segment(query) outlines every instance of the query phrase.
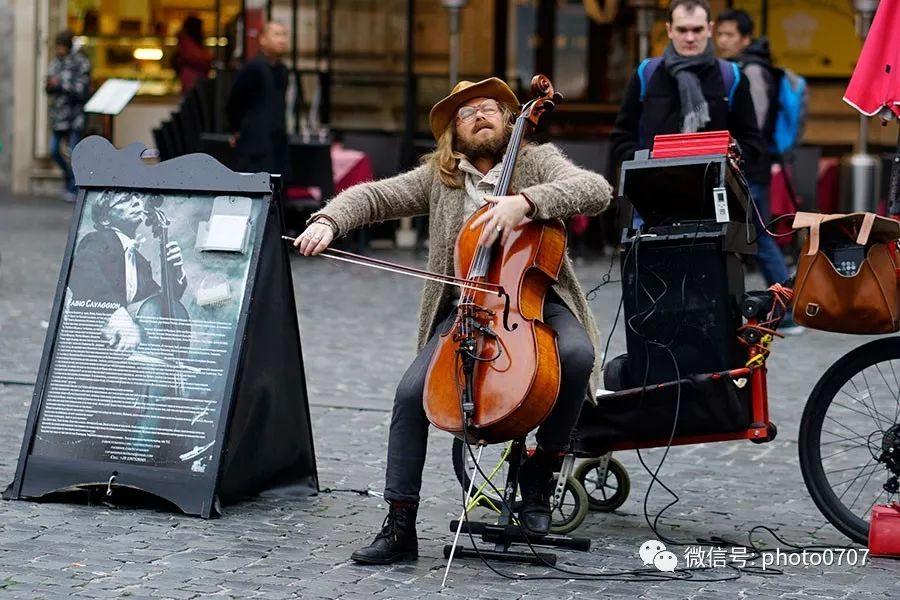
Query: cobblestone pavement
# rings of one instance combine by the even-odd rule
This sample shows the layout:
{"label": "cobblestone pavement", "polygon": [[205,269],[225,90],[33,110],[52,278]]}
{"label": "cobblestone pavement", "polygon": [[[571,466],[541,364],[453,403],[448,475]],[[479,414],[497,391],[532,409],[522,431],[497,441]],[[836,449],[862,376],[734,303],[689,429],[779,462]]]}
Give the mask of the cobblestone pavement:
{"label": "cobblestone pavement", "polygon": [[[360,598],[679,598],[881,598],[900,594],[900,562],[876,558],[863,567],[786,567],[782,576],[746,574],[734,581],[506,581],[474,559],[455,562],[447,587],[441,589],[442,546],[450,540],[447,523],[458,510],[459,494],[449,463],[450,438],[432,431],[420,519],[420,559],[415,563],[382,568],[356,566],[347,559],[354,548],[371,539],[385,514],[382,498],[338,491],[300,499],[267,495],[229,507],[224,518],[208,521],[154,509],[22,502],[0,502],[0,598],[106,597],[155,598],[249,597]],[[414,353],[414,322],[420,285],[414,280],[316,259],[297,259],[293,262],[321,488],[381,490],[392,390]],[[741,541],[752,526],[765,523],[793,544],[845,545],[846,541],[816,510],[803,484],[797,461],[797,427],[807,394],[826,367],[863,339],[807,331],[803,336],[777,341],[770,371],[770,409],[780,429],[778,440],[763,445],[735,442],[672,448],[660,472],[660,479],[678,493],[680,499],[659,524],[664,535],[688,542],[715,535]],[[55,200],[0,198],[0,427],[0,483],[12,480],[28,408],[71,209]],[[632,451],[618,454],[632,478],[629,500],[613,514],[591,513],[577,533],[594,540],[589,553],[560,552],[562,561],[574,569],[608,571],[639,569],[638,546],[652,536],[644,518],[642,503],[649,479]],[[610,284],[591,303],[606,335],[618,300],[616,284]],[[577,266],[585,285],[597,282],[609,263],[605,258]],[[647,500],[651,516],[672,500],[658,485]],[[504,564],[503,571],[551,574],[546,569]],[[731,570],[696,573],[696,580],[734,575]],[[625,349],[622,334],[616,332],[610,353]],[[662,458],[659,450],[642,453],[652,467]],[[413,254],[390,253],[389,257],[416,263]]]}

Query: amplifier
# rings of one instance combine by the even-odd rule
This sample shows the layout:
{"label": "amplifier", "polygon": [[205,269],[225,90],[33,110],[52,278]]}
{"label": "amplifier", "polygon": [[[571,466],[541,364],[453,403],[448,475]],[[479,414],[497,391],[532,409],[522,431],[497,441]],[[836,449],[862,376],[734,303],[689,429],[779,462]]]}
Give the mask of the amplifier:
{"label": "amplifier", "polygon": [[622,254],[622,282],[624,319],[631,385],[637,386],[645,382],[653,384],[676,380],[676,370],[672,358],[674,354],[680,377],[723,371],[744,366],[747,353],[737,339],[737,330],[742,324],[740,303],[744,290],[744,271],[737,254],[723,249],[721,238],[706,238],[687,235],[659,237],[643,235],[624,239]]}

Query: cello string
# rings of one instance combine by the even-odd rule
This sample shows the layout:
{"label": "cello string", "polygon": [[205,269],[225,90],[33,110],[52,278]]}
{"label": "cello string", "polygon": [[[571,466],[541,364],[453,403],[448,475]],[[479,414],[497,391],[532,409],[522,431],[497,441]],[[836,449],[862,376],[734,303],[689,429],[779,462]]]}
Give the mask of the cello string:
{"label": "cello string", "polygon": [[[520,114],[516,119],[515,125],[503,156],[503,167],[499,178],[493,190],[493,196],[505,195],[510,183],[518,149],[524,134],[524,118]],[[471,280],[473,271],[481,273],[485,271],[490,262],[490,248],[483,246],[479,244],[472,264],[466,278]],[[466,297],[467,303],[472,299],[470,295]]]}

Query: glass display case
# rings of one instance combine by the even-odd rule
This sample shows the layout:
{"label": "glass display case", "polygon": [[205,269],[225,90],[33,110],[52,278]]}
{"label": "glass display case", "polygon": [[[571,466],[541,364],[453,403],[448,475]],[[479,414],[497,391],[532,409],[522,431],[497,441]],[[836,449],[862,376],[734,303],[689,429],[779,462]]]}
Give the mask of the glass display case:
{"label": "glass display case", "polygon": [[204,45],[214,60],[221,61],[226,54],[234,32],[234,23],[240,14],[242,6],[241,0],[72,0],[68,2],[67,25],[76,35],[75,42],[91,60],[94,89],[108,78],[138,79],[143,83],[138,96],[176,96],[181,92],[176,70],[178,50],[178,35],[186,18],[193,16],[201,21]]}

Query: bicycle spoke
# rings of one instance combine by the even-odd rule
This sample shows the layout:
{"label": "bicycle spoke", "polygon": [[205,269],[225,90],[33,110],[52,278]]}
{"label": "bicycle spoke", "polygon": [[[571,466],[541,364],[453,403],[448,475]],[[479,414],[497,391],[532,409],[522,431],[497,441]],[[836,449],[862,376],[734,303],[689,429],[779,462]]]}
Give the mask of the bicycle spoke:
{"label": "bicycle spoke", "polygon": [[851,484],[847,488],[852,487],[853,482],[857,481],[861,476],[868,475],[868,473],[863,474],[863,471],[874,468],[876,471],[880,463],[870,464],[876,459],[870,459],[864,466],[860,467],[852,467],[860,470],[855,476],[832,485],[832,488],[836,488],[839,486],[849,482]]}
{"label": "bicycle spoke", "polygon": [[[872,509],[874,505],[878,502],[882,495],[886,493],[886,492],[887,491],[882,488],[881,492],[875,498],[863,515],[864,518]],[[890,500],[890,494],[887,499]]]}
{"label": "bicycle spoke", "polygon": [[[872,413],[868,405],[862,397],[863,394],[852,377],[851,377],[848,383],[853,386],[856,395],[851,394],[842,388],[841,392],[863,406],[866,410],[866,414],[875,422],[876,427],[880,428],[881,424]],[[857,374],[861,376],[865,385],[865,394],[869,397],[871,397],[871,390],[869,387],[867,378],[865,376],[865,372],[862,371]]]}
{"label": "bicycle spoke", "polygon": [[[869,398],[873,398],[871,390],[865,370],[860,373],[865,384],[867,393]],[[875,416],[880,415],[873,405],[872,409],[873,415],[871,415],[873,420],[878,428],[881,429],[882,425],[881,421]],[[861,403],[868,409],[870,408],[867,403],[862,400],[857,400]]]}
{"label": "bicycle spoke", "polygon": [[[836,400],[833,400],[831,404],[838,406],[852,412],[856,413],[865,417],[872,417],[872,415],[870,414],[840,403]],[[880,432],[881,428],[881,424],[876,423]]]}
{"label": "bicycle spoke", "polygon": [[895,383],[895,388],[898,392],[897,396],[897,400],[895,408],[895,412],[893,421],[895,424],[898,423],[898,418],[900,418],[900,381],[898,381],[897,375],[893,365],[893,361],[891,359],[888,363],[891,369],[892,373]]}
{"label": "bicycle spoke", "polygon": [[865,489],[871,479],[877,471],[877,469],[871,472],[865,482],[862,486],[851,504],[848,508],[852,511],[855,504],[859,497]]}
{"label": "bicycle spoke", "polygon": [[864,412],[839,403],[835,399],[831,402],[848,410],[872,419],[876,427],[881,431],[882,424],[871,411],[869,405],[862,401],[858,397],[848,392],[842,388],[840,392],[865,407],[866,411]]}
{"label": "bicycle spoke", "polygon": [[[891,398],[894,402],[894,406],[900,406],[900,398],[895,394],[891,390],[891,384],[888,383],[884,375],[881,371],[881,366],[877,363],[875,363],[875,369],[881,377],[881,379],[884,383],[884,385],[891,394]],[[893,423],[889,422],[890,417],[885,416],[885,419],[889,421],[888,426],[895,424],[897,420],[895,417]],[[872,408],[875,409],[875,403],[873,398],[872,404],[873,404]],[[897,391],[900,393],[900,390]]]}
{"label": "bicycle spoke", "polygon": [[826,442],[820,442],[820,446],[829,445],[842,442],[855,442],[858,440],[864,440],[867,442],[857,445],[867,445],[870,435],[859,435],[852,438],[842,436],[834,432],[827,430],[822,430],[822,433],[826,433],[835,437],[839,438],[839,439]]}
{"label": "bicycle spoke", "polygon": [[[825,474],[832,474],[860,468],[859,466],[855,466],[849,467],[844,468],[824,471]],[[867,464],[863,466],[863,468],[867,467],[869,463],[876,459],[872,458]]]}
{"label": "bicycle spoke", "polygon": [[[852,433],[856,436],[861,437],[869,437],[858,433],[847,425],[838,421],[829,415],[825,415],[825,419],[831,420],[837,425],[846,429]],[[833,401],[832,404],[836,404]]]}
{"label": "bicycle spoke", "polygon": [[824,462],[827,459],[860,447],[859,445],[835,452],[827,456],[821,458],[820,460]]}

